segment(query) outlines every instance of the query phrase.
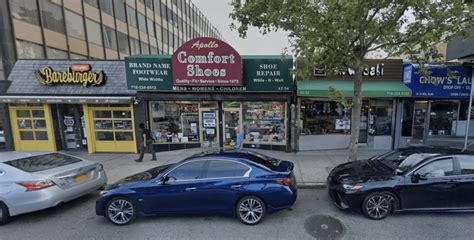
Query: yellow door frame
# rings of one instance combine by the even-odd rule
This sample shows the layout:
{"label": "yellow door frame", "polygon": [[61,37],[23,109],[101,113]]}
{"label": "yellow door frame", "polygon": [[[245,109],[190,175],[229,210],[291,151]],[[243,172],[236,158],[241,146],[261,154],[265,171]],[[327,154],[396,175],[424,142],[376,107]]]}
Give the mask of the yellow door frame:
{"label": "yellow door frame", "polygon": [[[114,107],[113,105],[109,106],[105,105],[100,107],[92,107],[84,103],[83,108],[86,125],[88,152],[91,153],[97,152],[97,148],[96,144],[97,142],[95,134],[95,129],[93,111],[96,110],[104,110],[113,112],[114,111],[131,111],[132,130],[127,132],[132,132],[133,140],[133,146],[131,147],[129,152],[137,153],[136,138],[134,116],[134,110],[132,104],[128,107]],[[113,140],[115,141],[108,141],[116,150],[111,152],[123,152],[121,151],[117,151],[117,149],[121,149],[117,144],[127,142],[132,142],[132,141],[126,141],[122,142]],[[113,129],[109,131],[113,133],[115,138],[115,128],[113,124]],[[115,119],[112,115],[111,120]]]}
{"label": "yellow door frame", "polygon": [[[10,103],[9,108],[10,120],[12,128],[14,146],[15,150],[20,151],[45,151],[56,152],[57,148],[53,128],[52,116],[51,112],[50,105],[46,104],[35,106],[19,105],[21,106],[11,105]],[[26,129],[23,131],[31,131],[33,135],[34,140],[21,140],[20,133],[20,129],[18,125],[18,119],[25,119],[31,121],[31,129]],[[45,120],[46,128],[39,130],[35,129],[33,122],[35,120]],[[48,140],[36,140],[35,133],[38,131],[46,131],[47,133]],[[17,110],[29,111],[30,117],[17,117]],[[34,110],[42,110],[44,113],[44,117],[33,117],[32,112]]]}

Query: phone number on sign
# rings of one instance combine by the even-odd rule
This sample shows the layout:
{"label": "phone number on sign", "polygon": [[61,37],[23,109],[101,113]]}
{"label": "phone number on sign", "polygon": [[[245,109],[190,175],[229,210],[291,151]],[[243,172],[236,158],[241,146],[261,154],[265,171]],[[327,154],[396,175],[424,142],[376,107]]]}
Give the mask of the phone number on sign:
{"label": "phone number on sign", "polygon": [[151,86],[135,85],[131,85],[130,88],[132,90],[157,90],[157,86]]}

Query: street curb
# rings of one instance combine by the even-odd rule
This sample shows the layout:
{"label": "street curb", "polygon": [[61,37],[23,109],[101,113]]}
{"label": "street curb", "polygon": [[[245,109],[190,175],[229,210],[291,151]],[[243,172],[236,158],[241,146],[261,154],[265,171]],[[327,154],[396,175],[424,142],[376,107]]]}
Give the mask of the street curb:
{"label": "street curb", "polygon": [[323,189],[327,187],[325,182],[306,182],[304,183],[298,183],[297,189]]}

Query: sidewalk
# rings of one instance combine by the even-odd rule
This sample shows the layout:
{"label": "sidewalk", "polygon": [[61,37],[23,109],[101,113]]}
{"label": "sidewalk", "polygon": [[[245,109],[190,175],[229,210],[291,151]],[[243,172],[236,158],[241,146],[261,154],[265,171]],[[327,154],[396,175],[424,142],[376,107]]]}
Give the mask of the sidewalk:
{"label": "sidewalk", "polygon": [[[297,179],[300,188],[312,188],[325,186],[325,182],[329,171],[337,165],[347,161],[348,150],[333,150],[307,151],[295,153],[289,153],[277,151],[259,150],[252,150],[276,158],[290,161],[295,164],[294,173]],[[67,152],[70,154],[75,155],[103,164],[109,177],[109,183],[112,183],[127,176],[161,165],[177,162],[196,153],[202,152],[206,149],[190,149],[156,153],[159,161],[150,161],[151,155],[147,154],[143,162],[139,163],[134,161],[138,156],[138,154],[97,153],[91,154],[80,152]],[[385,151],[359,149],[359,159],[366,159],[374,155]]]}

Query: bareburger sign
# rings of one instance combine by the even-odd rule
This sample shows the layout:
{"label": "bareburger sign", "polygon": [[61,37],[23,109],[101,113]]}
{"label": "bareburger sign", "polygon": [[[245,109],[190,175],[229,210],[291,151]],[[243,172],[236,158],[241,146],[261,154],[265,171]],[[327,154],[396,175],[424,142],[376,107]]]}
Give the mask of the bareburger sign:
{"label": "bareburger sign", "polygon": [[193,39],[185,43],[176,50],[172,56],[172,65],[173,85],[178,86],[243,86],[242,71],[242,61],[241,57],[235,49],[228,44],[220,40],[206,37]]}

